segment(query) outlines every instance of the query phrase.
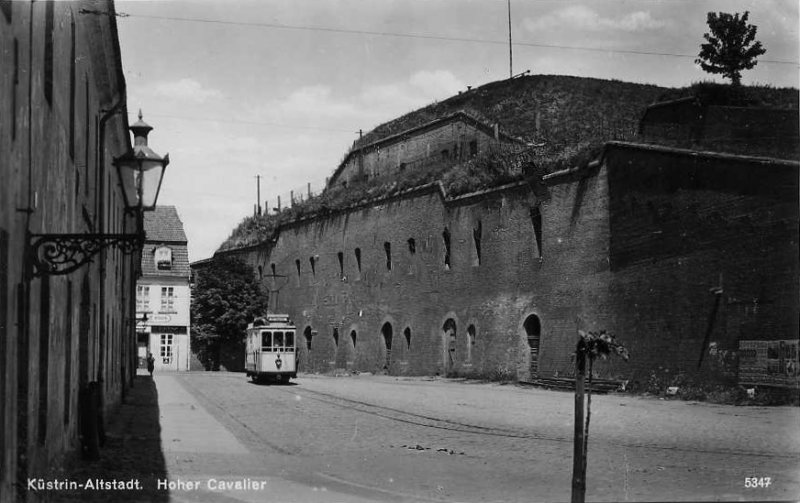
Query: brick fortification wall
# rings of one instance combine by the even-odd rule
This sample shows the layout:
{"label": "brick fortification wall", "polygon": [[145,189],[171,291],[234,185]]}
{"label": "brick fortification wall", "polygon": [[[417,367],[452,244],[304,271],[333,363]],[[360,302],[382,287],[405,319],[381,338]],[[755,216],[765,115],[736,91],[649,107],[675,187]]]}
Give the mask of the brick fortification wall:
{"label": "brick fortification wall", "polygon": [[[614,327],[631,347],[633,379],[646,379],[652,371],[665,376],[697,372],[702,352],[704,361],[701,370],[706,377],[735,378],[738,339],[792,339],[798,337],[798,163],[717,155],[692,156],[689,151],[647,150],[620,145],[607,150],[606,163],[614,168],[609,171],[611,234],[611,279],[608,297]],[[710,335],[704,352],[704,338]]]}
{"label": "brick fortification wall", "polygon": [[[572,374],[571,356],[579,329],[609,329],[632,350],[631,363],[605,362],[596,369],[599,376],[645,380],[652,370],[688,371],[697,364],[706,331],[712,327],[704,372],[729,371],[738,338],[789,338],[798,331],[797,163],[709,155],[652,147],[609,144],[600,165],[550,175],[535,185],[523,183],[451,200],[434,186],[375,204],[285,226],[270,245],[240,252],[258,269],[277,302],[276,311],[289,313],[297,325],[302,370],[327,372],[339,369],[406,374],[504,375],[526,379],[533,373],[525,321],[536,315],[541,327],[537,369],[540,375]],[[450,236],[449,268],[446,264],[445,228]],[[444,331],[449,319],[455,321],[455,338]],[[391,329],[391,355],[387,369],[387,337]],[[722,280],[723,292],[715,309],[716,289]],[[304,333],[312,338],[308,350]]]}

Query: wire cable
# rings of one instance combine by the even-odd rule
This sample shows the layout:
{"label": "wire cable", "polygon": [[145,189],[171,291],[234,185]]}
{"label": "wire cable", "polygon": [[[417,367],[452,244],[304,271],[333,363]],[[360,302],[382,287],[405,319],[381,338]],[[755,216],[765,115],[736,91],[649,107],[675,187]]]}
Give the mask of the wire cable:
{"label": "wire cable", "polygon": [[[509,42],[497,40],[405,33],[350,29],[313,26],[291,25],[279,23],[250,22],[192,18],[123,13],[119,13],[120,17],[152,19],[182,22],[188,22],[240,26],[247,26],[264,28],[349,34],[416,39],[489,44],[506,46]],[[689,58],[696,59],[697,55],[622,49],[606,49],[594,47],[547,44],[517,41],[512,44],[517,46],[585,51],[655,56]],[[783,60],[759,59],[758,63],[782,64],[800,66],[800,62]]]}

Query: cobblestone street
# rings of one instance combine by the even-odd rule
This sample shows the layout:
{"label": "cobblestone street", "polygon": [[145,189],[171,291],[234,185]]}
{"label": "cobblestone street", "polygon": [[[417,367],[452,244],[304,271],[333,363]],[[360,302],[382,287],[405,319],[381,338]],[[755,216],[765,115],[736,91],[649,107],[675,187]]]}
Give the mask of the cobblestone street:
{"label": "cobblestone street", "polygon": [[[169,481],[192,481],[248,479],[267,482],[267,499],[274,501],[564,501],[570,499],[573,394],[504,385],[424,378],[302,376],[288,385],[251,385],[240,373],[157,374],[155,381],[159,394],[162,445]],[[593,396],[588,468],[587,501],[794,499],[800,495],[800,409],[788,407],[735,407],[614,395]],[[220,501],[221,493],[181,488],[169,492],[172,501]],[[223,491],[230,501],[264,501],[265,491]],[[745,488],[745,477],[770,477],[769,488]]]}

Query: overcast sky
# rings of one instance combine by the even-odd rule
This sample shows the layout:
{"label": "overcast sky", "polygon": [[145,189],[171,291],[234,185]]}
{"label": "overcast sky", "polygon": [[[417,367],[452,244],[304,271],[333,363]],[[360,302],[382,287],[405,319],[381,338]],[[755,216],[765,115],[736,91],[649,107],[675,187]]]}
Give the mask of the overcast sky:
{"label": "overcast sky", "polygon": [[[316,191],[336,167],[362,128],[366,132],[381,123],[470,87],[509,77],[508,20],[507,0],[237,0],[184,2],[160,0],[156,1],[117,1],[119,34],[132,124],[139,107],[154,130],[149,144],[159,153],[171,155],[158,204],[177,206],[188,236],[190,261],[209,258],[241,220],[252,213],[256,198],[256,175],[261,175],[261,199],[275,207],[278,194],[285,205],[290,190],[305,191],[308,181]],[[798,88],[798,2],[794,0],[585,0],[511,0],[514,73],[572,75],[680,87],[701,80],[720,80],[701,71],[694,61],[705,31],[707,11],[749,12],[766,52],[754,69],[743,73],[743,82]]]}

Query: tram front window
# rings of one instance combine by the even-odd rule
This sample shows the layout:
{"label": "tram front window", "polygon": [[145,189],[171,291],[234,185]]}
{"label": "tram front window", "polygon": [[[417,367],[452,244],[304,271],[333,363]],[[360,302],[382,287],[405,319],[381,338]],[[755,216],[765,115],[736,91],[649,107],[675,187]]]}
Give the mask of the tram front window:
{"label": "tram front window", "polygon": [[278,350],[282,350],[284,345],[283,341],[283,337],[284,333],[282,332],[274,332],[274,338],[273,340],[275,349]]}
{"label": "tram front window", "polygon": [[262,332],[262,351],[272,351],[272,333],[267,331],[263,331],[265,332]]}
{"label": "tram front window", "polygon": [[294,350],[294,332],[286,332],[285,335],[285,341],[286,351],[289,352],[293,352]]}

